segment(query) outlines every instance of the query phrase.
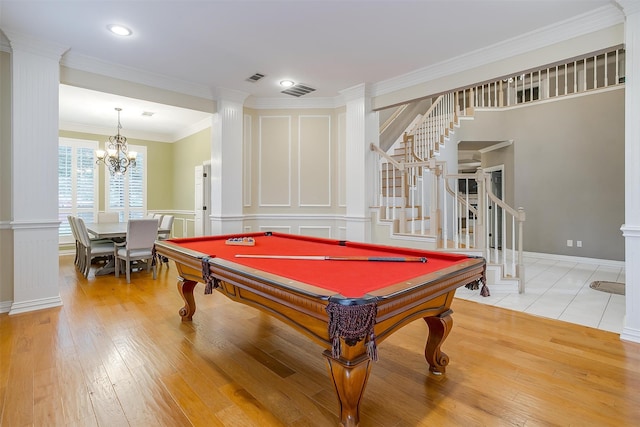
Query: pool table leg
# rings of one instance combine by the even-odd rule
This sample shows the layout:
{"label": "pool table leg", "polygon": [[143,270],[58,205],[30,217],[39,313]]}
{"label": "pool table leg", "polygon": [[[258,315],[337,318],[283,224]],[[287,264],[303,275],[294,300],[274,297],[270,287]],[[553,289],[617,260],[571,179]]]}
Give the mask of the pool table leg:
{"label": "pool table leg", "polygon": [[185,304],[179,311],[182,321],[191,321],[194,314],[196,310],[195,300],[193,295],[193,291],[197,283],[196,281],[189,280],[179,277],[177,284],[178,291],[183,300],[184,300]]}
{"label": "pool table leg", "polygon": [[349,360],[342,358],[337,359],[332,356],[331,351],[327,350],[323,353],[328,362],[329,373],[333,382],[338,398],[340,406],[341,427],[355,427],[359,425],[359,407],[372,366],[372,360],[365,354],[360,355],[353,360]]}
{"label": "pool table leg", "polygon": [[429,334],[425,349],[425,357],[429,365],[429,371],[437,375],[446,373],[446,366],[449,362],[449,357],[440,350],[441,343],[445,340],[453,326],[453,320],[451,316],[453,310],[449,310],[437,316],[431,317],[425,317],[424,319],[428,326],[429,330]]}

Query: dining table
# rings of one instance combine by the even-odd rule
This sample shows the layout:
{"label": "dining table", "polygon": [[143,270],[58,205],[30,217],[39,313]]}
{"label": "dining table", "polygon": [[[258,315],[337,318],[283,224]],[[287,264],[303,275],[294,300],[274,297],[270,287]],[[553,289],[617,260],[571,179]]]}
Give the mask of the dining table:
{"label": "dining table", "polygon": [[[118,243],[126,241],[128,222],[105,222],[101,223],[95,222],[86,222],[85,225],[88,233],[96,239],[107,239]],[[101,276],[115,273],[115,261],[113,256],[106,261],[106,263],[95,271],[95,276]],[[157,233],[169,235],[171,233],[171,229],[159,228]]]}

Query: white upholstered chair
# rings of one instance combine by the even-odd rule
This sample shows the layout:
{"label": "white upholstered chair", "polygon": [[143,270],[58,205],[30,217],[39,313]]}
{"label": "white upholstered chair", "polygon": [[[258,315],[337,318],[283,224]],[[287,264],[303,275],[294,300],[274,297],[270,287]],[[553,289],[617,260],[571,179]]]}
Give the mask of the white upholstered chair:
{"label": "white upholstered chair", "polygon": [[115,223],[119,222],[119,213],[117,212],[99,212],[98,215],[98,223]]}
{"label": "white upholstered chair", "polygon": [[131,262],[134,261],[146,260],[147,268],[147,272],[153,269],[153,278],[156,279],[156,267],[153,258],[153,249],[156,238],[157,239],[159,223],[157,219],[132,219],[128,221],[126,241],[121,244],[117,244],[114,251],[115,259],[115,276],[119,278],[120,262],[124,261],[127,283],[130,283]]}
{"label": "white upholstered chair", "polygon": [[[160,229],[165,230],[165,229],[172,230],[172,226],[174,221],[174,215],[165,215],[162,217],[162,221],[159,227]],[[171,237],[171,231],[167,232],[159,232],[158,236],[158,240],[163,240],[167,239]],[[158,256],[158,260],[161,266],[165,264],[169,265],[169,259],[163,256]]]}
{"label": "white upholstered chair", "polygon": [[76,223],[75,219],[72,215],[68,215],[67,217],[73,237],[75,242],[75,255],[74,264],[79,270],[80,266],[80,245],[81,245],[78,234],[76,228]]}
{"label": "white upholstered chair", "polygon": [[[170,230],[172,230],[172,226],[174,221],[174,216],[172,215],[163,215],[160,223],[159,228],[165,230],[165,229]],[[171,236],[171,231],[167,232],[162,232],[158,234],[158,239],[162,240],[167,239]]]}
{"label": "white upholstered chair", "polygon": [[80,265],[80,269],[85,277],[88,277],[93,257],[110,257],[114,255],[114,243],[110,241],[99,240],[97,241],[92,241],[89,235],[84,222],[82,218],[77,217],[74,219],[75,223],[76,232],[78,236],[80,249],[79,251]]}

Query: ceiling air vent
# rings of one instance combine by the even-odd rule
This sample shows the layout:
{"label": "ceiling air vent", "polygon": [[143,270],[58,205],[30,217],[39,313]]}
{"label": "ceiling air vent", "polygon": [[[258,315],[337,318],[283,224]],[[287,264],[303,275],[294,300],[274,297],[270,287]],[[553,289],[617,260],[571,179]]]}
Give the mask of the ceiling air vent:
{"label": "ceiling air vent", "polygon": [[295,85],[290,87],[285,90],[281,91],[281,93],[282,93],[298,97],[305,95],[311,92],[315,91],[315,89],[305,85],[301,84],[297,84]]}
{"label": "ceiling air vent", "polygon": [[265,75],[260,73],[255,73],[255,74],[247,78],[246,80],[250,82],[256,82],[260,80],[265,77]]}

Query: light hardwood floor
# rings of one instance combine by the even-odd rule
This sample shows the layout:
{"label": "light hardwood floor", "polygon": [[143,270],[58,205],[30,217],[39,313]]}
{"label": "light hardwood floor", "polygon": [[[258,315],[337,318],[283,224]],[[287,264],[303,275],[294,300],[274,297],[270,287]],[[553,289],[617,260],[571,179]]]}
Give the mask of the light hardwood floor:
{"label": "light hardwood floor", "polygon": [[[198,309],[192,323],[181,323],[177,310],[183,305],[176,289],[176,266],[162,267],[155,282],[148,273],[133,273],[131,285],[112,276],[86,279],[74,270],[72,257],[61,257],[59,282],[64,307],[13,316],[0,315],[0,426],[336,426],[338,406],[320,347],[280,322],[256,310],[227,300],[219,294],[204,296],[201,284],[197,287]],[[427,325],[422,321],[413,322],[382,343],[361,404],[361,426],[633,426],[640,420],[640,344],[623,342],[613,333],[460,299],[454,300],[454,326],[442,349],[451,357],[446,376],[430,375],[423,354]]]}

